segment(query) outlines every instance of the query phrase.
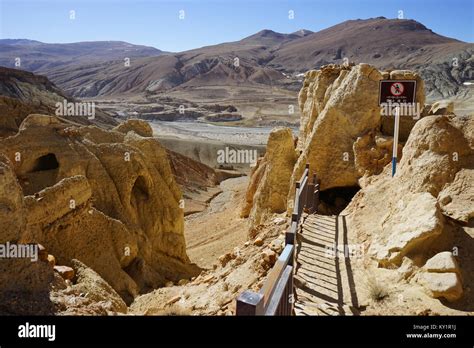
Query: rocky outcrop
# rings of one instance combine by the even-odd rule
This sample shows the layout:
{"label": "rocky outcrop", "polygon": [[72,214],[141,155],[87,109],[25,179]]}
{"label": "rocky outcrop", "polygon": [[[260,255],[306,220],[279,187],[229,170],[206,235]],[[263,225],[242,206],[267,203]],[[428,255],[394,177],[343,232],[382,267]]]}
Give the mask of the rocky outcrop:
{"label": "rocky outcrop", "polygon": [[460,271],[458,263],[451,252],[447,251],[443,252],[437,254],[428,260],[423,267],[427,272],[440,273],[452,272],[456,273],[460,273]]}
{"label": "rocky outcrop", "polygon": [[[400,265],[404,256],[410,253],[426,251],[430,247],[430,243],[442,233],[444,221],[435,199],[428,193],[417,193],[415,194],[406,194],[381,218],[381,230],[373,236],[373,240],[369,250],[381,265],[395,264]],[[413,214],[414,210],[418,213]]]}
{"label": "rocky outcrop", "polygon": [[421,119],[415,126],[403,150],[403,156],[395,177],[391,178],[387,171],[378,176],[371,177],[346,210],[350,215],[351,225],[361,237],[366,236],[372,240],[369,251],[381,265],[400,264],[404,255],[412,254],[427,255],[436,245],[436,240],[446,229],[446,216],[466,221],[472,213],[472,195],[461,190],[468,185],[468,178],[474,158],[472,143],[473,135],[472,128],[474,124],[471,118],[439,116],[432,116]]}
{"label": "rocky outcrop", "polygon": [[[299,94],[299,101],[302,114],[298,147],[301,153],[291,179],[291,188],[300,177],[306,163],[310,163],[310,171],[318,174],[322,190],[338,187],[355,186],[363,175],[378,174],[385,165],[390,162],[391,141],[389,136],[394,133],[384,132],[383,122],[390,123],[389,116],[381,116],[381,110],[378,104],[379,81],[383,79],[413,79],[417,81],[416,101],[423,107],[425,100],[423,82],[416,73],[408,71],[381,72],[366,63],[353,66],[328,65],[316,71],[306,72],[304,85]],[[409,117],[404,117],[410,119],[410,123],[401,127],[401,139],[407,136],[416,121]]]}
{"label": "rocky outcrop", "polygon": [[463,223],[468,223],[474,216],[474,169],[466,169],[464,168],[459,171],[456,174],[453,181],[444,186],[443,190],[439,193],[438,200],[443,213],[453,219]]}
{"label": "rocky outcrop", "polygon": [[130,119],[120,124],[112,130],[117,131],[126,134],[130,131],[134,131],[137,134],[144,137],[152,137],[153,135],[153,130],[149,123],[142,120],[136,119]]}
{"label": "rocky outcrop", "polygon": [[26,224],[25,206],[23,200],[23,193],[21,187],[18,182],[15,174],[11,166],[11,161],[6,157],[0,154],[0,219],[2,226],[0,237],[0,243],[4,243],[8,241],[17,241]]}
{"label": "rocky outcrop", "polygon": [[461,283],[457,274],[453,273],[425,273],[420,276],[420,281],[426,288],[430,293],[432,297],[437,298],[444,298],[451,302],[458,300],[462,297],[463,289]]}
{"label": "rocky outcrop", "polygon": [[[392,157],[393,137],[389,136],[384,136],[373,131],[371,131],[361,136],[357,137],[353,145],[354,163],[355,168],[359,176],[364,177],[380,174],[385,166],[390,162]],[[398,148],[398,158],[401,158],[403,146],[401,144]]]}
{"label": "rocky outcrop", "polygon": [[[464,226],[469,225],[474,215],[473,204],[474,123],[472,117],[458,117],[453,114],[453,103],[444,101],[425,106],[423,82],[417,74],[407,71],[380,72],[364,63],[356,66],[343,67],[331,65],[317,71],[308,72],[299,97],[302,116],[298,148],[301,152],[292,176],[291,188],[299,178],[306,162],[310,164],[310,170],[318,175],[322,190],[358,185],[362,188],[342,214],[347,215],[347,225],[353,240],[365,248],[365,266],[375,261],[375,267],[398,268],[398,282],[420,284],[430,296],[456,302],[463,298],[463,267],[469,271],[469,256],[474,250],[470,242],[463,243],[464,249],[456,261],[451,252],[439,252],[443,250],[458,250]],[[393,142],[393,117],[381,116],[377,99],[379,79],[412,79],[417,81],[416,99],[422,111],[419,119],[401,118],[397,174],[392,178],[390,174],[390,164]],[[288,199],[292,199],[294,192],[290,192]]]}
{"label": "rocky outcrop", "polygon": [[107,131],[93,126],[82,126],[72,125],[53,116],[31,115],[22,122],[17,135],[0,140],[0,151],[7,159],[0,162],[1,175],[0,200],[8,209],[2,209],[0,213],[6,228],[1,231],[1,241],[13,241],[42,243],[61,265],[73,266],[72,260],[77,259],[98,273],[128,303],[139,293],[165,284],[167,280],[177,281],[197,274],[200,270],[190,263],[185,248],[183,211],[180,206],[181,192],[174,179],[166,151],[155,138],[143,137],[135,133],[149,134],[141,124],[130,124],[120,129],[128,132]]}
{"label": "rocky outcrop", "polygon": [[454,113],[454,103],[451,101],[445,100],[441,100],[443,101],[438,101],[434,103],[430,106],[429,115],[453,115]]}
{"label": "rocky outcrop", "polygon": [[246,194],[246,201],[241,213],[241,217],[250,217],[251,227],[255,227],[262,223],[268,213],[280,213],[287,210],[286,199],[289,189],[289,182],[296,159],[296,155],[293,136],[290,128],[276,128],[270,133],[265,156],[260,158],[252,172],[250,182]]}
{"label": "rocky outcrop", "polygon": [[[22,70],[0,67],[0,115],[0,137],[13,135],[17,132],[20,125],[27,116],[34,113],[39,113],[47,115],[56,115],[57,103],[69,102],[74,103],[79,101],[67,95],[46,77]],[[107,128],[117,125],[117,121],[105,112],[98,108],[94,108],[94,119],[81,116],[63,116],[62,118],[72,123],[86,125],[94,124]]]}
{"label": "rocky outcrop", "polygon": [[83,263],[75,259],[71,261],[76,273],[75,284],[71,287],[79,293],[87,294],[86,296],[96,302],[105,302],[107,309],[116,312],[127,313],[127,306],[123,300],[108,283],[103,280],[95,271],[88,267]]}
{"label": "rocky outcrop", "polygon": [[447,251],[437,254],[428,260],[422,269],[427,273],[422,273],[418,278],[418,280],[428,291],[433,298],[444,298],[450,302],[459,300],[464,294],[461,278],[461,272],[458,263],[451,252]]}

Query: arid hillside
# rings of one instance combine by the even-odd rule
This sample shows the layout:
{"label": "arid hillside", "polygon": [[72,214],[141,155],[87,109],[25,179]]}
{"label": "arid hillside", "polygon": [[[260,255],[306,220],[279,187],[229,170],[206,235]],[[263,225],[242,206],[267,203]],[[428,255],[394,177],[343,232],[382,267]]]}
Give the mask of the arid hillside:
{"label": "arid hillside", "polygon": [[[47,77],[22,70],[0,67],[0,110],[3,114],[0,120],[3,134],[15,134],[24,118],[33,113],[43,113],[53,115],[56,113],[57,103],[72,102],[77,100],[69,96],[48,79]],[[88,125],[95,124],[100,125],[106,128],[110,128],[119,123],[107,113],[96,107],[94,114],[94,118],[90,119],[86,117],[62,116],[65,119],[78,124]]]}
{"label": "arid hillside", "polygon": [[[81,57],[89,58],[93,55],[94,61],[79,60],[76,64],[59,65],[62,58],[46,57],[48,64],[39,66],[25,64],[24,68],[45,74],[66,92],[78,97],[92,97],[142,93],[158,93],[176,89],[202,88],[210,86],[270,86],[295,91],[299,90],[299,74],[331,63],[362,62],[371,64],[381,69],[410,69],[420,71],[426,84],[427,95],[434,98],[450,97],[467,92],[462,83],[473,78],[472,73],[473,65],[472,56],[474,47],[472,43],[466,43],[439,35],[414,20],[387,19],[381,17],[363,20],[350,20],[318,32],[302,30],[291,34],[283,34],[265,30],[236,42],[224,43],[183,52],[163,55],[143,48],[135,50],[130,66],[124,65],[123,59],[129,56],[126,50],[119,54],[121,46],[117,43],[110,49],[103,43],[96,43],[93,51],[84,43],[57,46],[68,53],[74,46]],[[13,46],[27,57],[34,54],[37,46],[47,51],[49,45],[19,41]],[[109,61],[104,61],[105,53],[112,51]],[[12,66],[12,59],[2,62],[7,66]]]}
{"label": "arid hillside", "polygon": [[83,42],[59,44],[45,43],[33,40],[21,39],[0,39],[0,49],[2,53],[0,60],[0,65],[10,67],[20,67],[30,71],[37,72],[56,67],[64,67],[93,62],[99,62],[115,60],[123,60],[124,56],[130,58],[157,56],[163,52],[155,48],[127,43],[118,41],[105,41]]}

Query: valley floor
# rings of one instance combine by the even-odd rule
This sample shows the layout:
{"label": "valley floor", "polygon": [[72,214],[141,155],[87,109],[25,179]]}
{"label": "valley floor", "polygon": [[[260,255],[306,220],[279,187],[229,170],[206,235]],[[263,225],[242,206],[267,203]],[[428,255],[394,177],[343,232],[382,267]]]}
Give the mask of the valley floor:
{"label": "valley floor", "polygon": [[239,203],[243,201],[245,192],[248,182],[248,176],[234,178],[223,181],[220,185],[222,192],[210,201],[207,210],[187,216],[185,219],[185,236],[187,244],[187,252],[192,262],[197,264],[202,268],[210,269],[216,263],[219,256],[231,251],[245,242],[247,237],[246,221],[239,217]]}

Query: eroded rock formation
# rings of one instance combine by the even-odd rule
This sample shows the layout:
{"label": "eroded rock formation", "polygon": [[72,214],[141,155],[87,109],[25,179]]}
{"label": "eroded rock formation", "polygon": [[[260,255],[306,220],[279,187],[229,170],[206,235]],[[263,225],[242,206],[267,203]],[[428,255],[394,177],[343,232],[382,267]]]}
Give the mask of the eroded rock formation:
{"label": "eroded rock formation", "polygon": [[[306,73],[304,85],[299,94],[299,103],[302,114],[298,147],[301,153],[292,176],[291,187],[300,178],[306,163],[310,163],[310,170],[317,173],[323,190],[332,188],[359,185],[358,180],[365,175],[378,174],[390,160],[389,151],[392,133],[383,134],[383,120],[378,100],[379,88],[379,81],[383,79],[405,79],[417,81],[416,101],[423,106],[425,100],[423,83],[418,74],[408,71],[381,72],[366,63],[353,66],[330,65]],[[416,121],[411,117],[402,117],[401,138],[406,137]]]}
{"label": "eroded rock formation", "polygon": [[[463,242],[463,247],[459,244],[465,234],[463,227],[474,215],[472,184],[474,156],[474,123],[472,117],[440,116],[428,116],[420,120],[414,127],[403,150],[403,156],[394,179],[389,175],[388,168],[380,175],[371,177],[346,210],[349,215],[349,224],[360,240],[370,241],[369,254],[383,267],[400,266],[407,255],[419,267],[423,266],[428,258],[438,252],[449,250],[456,250],[461,266],[469,267],[469,255],[472,251],[472,242]],[[429,273],[416,277],[419,283],[424,285],[434,297],[443,297],[451,301],[458,300],[462,294],[461,280],[457,276],[462,272],[456,269],[454,274],[434,274],[430,264],[440,264],[432,258],[425,266]],[[437,273],[451,272],[446,270]]]}
{"label": "eroded rock formation", "polygon": [[181,192],[174,179],[166,151],[155,138],[147,137],[152,134],[144,121],[129,122],[112,132],[93,126],[72,125],[53,116],[32,114],[23,121],[17,134],[0,140],[0,153],[4,154],[0,164],[1,173],[0,200],[5,209],[1,209],[2,228],[0,242],[42,243],[60,265],[73,265],[72,259],[78,260],[98,273],[128,303],[139,293],[163,285],[169,280],[177,281],[198,274],[198,268],[190,263],[187,255],[183,231],[184,227],[183,211],[180,206]]}
{"label": "eroded rock formation", "polygon": [[293,135],[290,128],[276,128],[270,133],[265,156],[259,159],[256,166],[253,169],[246,195],[246,201],[241,213],[241,217],[250,217],[250,221],[251,227],[258,226],[263,220],[268,213],[280,213],[286,211],[286,199],[289,189],[289,181],[297,157],[295,152]]}
{"label": "eroded rock formation", "polygon": [[[320,181],[321,199],[324,193],[347,188],[360,189],[342,214],[347,217],[348,239],[363,250],[360,268],[382,277],[388,282],[405,282],[421,288],[434,298],[443,298],[449,301],[463,300],[464,289],[473,283],[471,255],[474,251],[474,243],[470,229],[474,212],[474,169],[474,123],[472,117],[459,117],[453,114],[453,103],[445,101],[436,102],[432,105],[425,104],[423,81],[416,73],[409,71],[381,72],[366,64],[344,66],[328,65],[317,71],[309,71],[299,95],[301,114],[301,125],[297,148],[299,154],[291,176],[288,198],[287,211],[291,212],[295,183],[300,177],[307,162],[310,166],[310,174],[316,173]],[[378,103],[379,83],[383,79],[398,79],[417,80],[416,101],[419,105],[420,117],[401,117],[397,173],[392,179],[391,172],[393,117],[381,115],[381,109]],[[258,165],[252,176],[243,215],[247,215],[259,207],[256,188],[265,185],[265,171]],[[322,214],[336,214],[326,209],[325,203],[321,201],[318,211]],[[398,269],[398,275],[386,276],[390,269]],[[265,196],[260,196],[262,202]]]}

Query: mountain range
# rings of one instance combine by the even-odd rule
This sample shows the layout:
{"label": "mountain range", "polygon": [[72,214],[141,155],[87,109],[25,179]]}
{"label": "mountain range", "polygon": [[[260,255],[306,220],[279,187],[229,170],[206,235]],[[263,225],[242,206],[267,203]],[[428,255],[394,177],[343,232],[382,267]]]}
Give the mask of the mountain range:
{"label": "mountain range", "polygon": [[[317,32],[302,30],[289,34],[278,33],[270,30],[263,30],[239,41],[224,43],[176,53],[164,52],[155,48],[114,41],[84,42],[65,44],[49,44],[28,40],[0,40],[0,65],[13,68],[16,56],[21,58],[21,68],[46,76],[68,94],[75,97],[96,97],[162,93],[167,91],[184,90],[205,86],[267,86],[296,92],[301,86],[301,74],[308,70],[318,68],[325,64],[351,62],[372,64],[380,69],[410,69],[418,71],[424,78],[428,96],[433,98],[463,96],[471,92],[463,83],[474,78],[474,44],[464,42],[437,34],[420,23],[412,20],[378,18],[350,20]],[[127,57],[131,65],[124,64]]]}

